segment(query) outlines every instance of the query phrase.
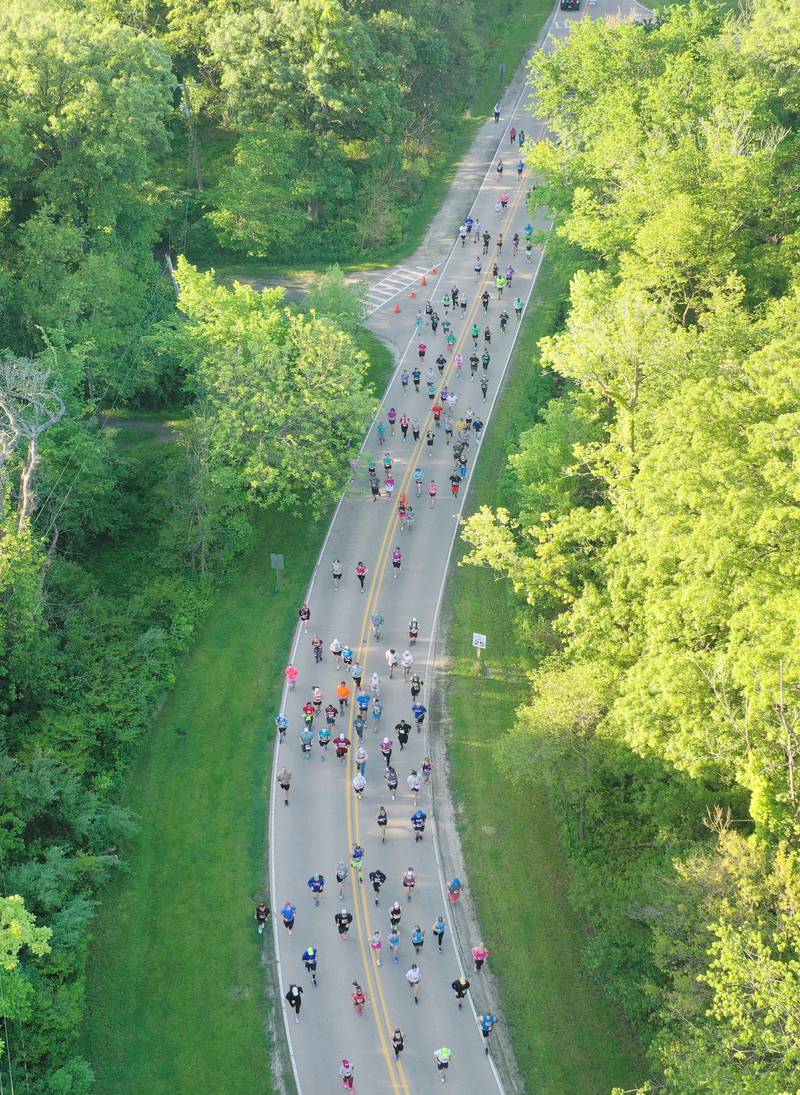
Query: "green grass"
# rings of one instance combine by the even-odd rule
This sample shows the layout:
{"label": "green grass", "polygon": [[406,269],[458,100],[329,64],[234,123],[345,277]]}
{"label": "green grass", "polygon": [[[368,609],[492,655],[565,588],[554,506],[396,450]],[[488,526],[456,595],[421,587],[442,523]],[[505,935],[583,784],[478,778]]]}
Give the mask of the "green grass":
{"label": "green grass", "polygon": [[[327,526],[326,518],[310,523],[272,514],[261,524],[252,550],[222,588],[141,748],[119,798],[140,817],[139,836],[121,851],[128,868],[108,888],[94,926],[88,966],[88,993],[84,1048],[97,1074],[97,1095],[196,1095],[207,1092],[229,1095],[269,1095],[273,1090],[269,1066],[265,995],[268,985],[252,920],[254,896],[261,891],[265,870],[265,821],[268,802],[272,715],[279,700],[284,665],[300,602]],[[372,381],[382,389],[392,363],[391,354],[365,331],[358,340],[372,355]],[[285,553],[286,571],[282,589],[276,593],[268,561],[271,550]]]}
{"label": "green grass", "polygon": [[[568,870],[553,815],[546,801],[526,787],[513,787],[494,769],[492,744],[513,724],[515,709],[527,696],[524,654],[515,642],[513,622],[517,606],[510,585],[483,568],[453,567],[445,601],[449,608],[449,650],[453,660],[448,702],[454,733],[450,752],[454,795],[471,887],[494,971],[500,980],[505,1015],[528,1089],[540,1095],[607,1095],[615,1084],[628,1089],[647,1077],[641,1046],[582,965],[581,953],[587,929],[571,911],[567,892]],[[470,508],[498,503],[507,456],[521,430],[530,425],[536,404],[548,395],[535,361],[537,339],[554,330],[566,290],[566,276],[546,260],[517,350],[516,361],[482,450],[469,497]],[[473,629],[488,635],[483,676],[477,676],[475,655],[470,644]]]}

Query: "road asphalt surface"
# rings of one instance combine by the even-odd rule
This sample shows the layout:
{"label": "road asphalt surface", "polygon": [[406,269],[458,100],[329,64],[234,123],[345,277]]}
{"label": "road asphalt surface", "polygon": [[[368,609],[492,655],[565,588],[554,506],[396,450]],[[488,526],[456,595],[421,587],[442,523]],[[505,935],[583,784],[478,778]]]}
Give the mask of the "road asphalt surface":
{"label": "road asphalt surface", "polygon": [[[490,1005],[482,983],[488,971],[474,972],[470,951],[481,939],[455,939],[447,879],[441,874],[431,785],[423,784],[418,803],[428,816],[423,841],[416,842],[410,819],[416,807],[406,779],[430,752],[437,729],[426,717],[421,734],[414,729],[410,691],[401,670],[389,681],[385,650],[410,651],[424,683],[420,699],[429,708],[432,640],[458,522],[480,445],[472,430],[467,475],[455,499],[448,483],[456,465],[442,426],[434,428],[431,411],[444,384],[457,395],[456,420],[470,409],[491,429],[491,412],[520,326],[512,305],[517,296],[528,304],[542,257],[542,246],[534,246],[531,263],[526,262],[523,230],[529,221],[540,233],[549,226],[545,211],[529,212],[525,195],[532,182],[528,168],[517,178],[518,147],[508,137],[511,126],[524,130],[528,146],[543,135],[518,76],[503,101],[500,123],[488,120],[475,142],[491,156],[484,178],[455,212],[450,201],[449,246],[434,274],[427,264],[444,237],[441,224],[405,269],[427,272],[428,287],[404,285],[375,312],[369,325],[401,351],[377,419],[386,422],[389,408],[421,422],[420,442],[402,439],[400,427],[381,446],[373,423],[352,480],[337,508],[306,598],[312,614],[307,633],[299,628],[290,659],[300,672],[296,691],[284,693],[283,708],[290,722],[285,742],[276,747],[269,835],[272,926],[282,996],[292,982],[304,988],[299,1021],[281,998],[296,1082],[302,1095],[343,1090],[337,1071],[344,1057],[353,1063],[359,1095],[424,1095],[442,1088],[433,1053],[443,1045],[453,1050],[446,1077],[449,1090],[488,1095],[506,1090],[491,1053],[487,1056],[477,1017]],[[364,798],[358,802],[352,785],[356,746],[354,702],[335,724],[353,743],[344,764],[318,745],[317,732],[325,717],[316,717],[314,742],[308,759],[301,752],[302,709],[316,684],[334,705],[339,682],[350,677],[338,669],[328,647],[335,638],[354,649],[367,691],[373,671],[378,671],[383,714],[378,725],[369,715],[363,742],[368,754]],[[444,321],[443,295],[456,285],[469,306],[448,311],[458,342],[449,354],[442,328],[417,335],[414,318],[429,297]],[[584,3],[574,14],[556,10],[543,38],[545,47],[577,19],[617,12],[617,5]],[[487,398],[469,368],[472,323],[479,325],[478,357],[484,353],[483,328],[491,330]],[[363,884],[350,869],[340,900],[335,877],[338,861],[349,863],[354,841],[365,847]],[[470,209],[492,236],[487,256],[480,241],[458,242],[458,226]],[[399,784],[395,801],[386,789],[380,740],[390,737]],[[398,963],[388,954],[389,909],[395,899],[402,904]],[[400,530],[396,504],[404,492],[415,509],[414,528]],[[318,950],[318,985],[314,987],[300,957],[309,945]],[[516,272],[500,300],[491,271],[496,260],[502,274],[510,263]],[[340,939],[333,916],[344,906],[354,917],[348,940]],[[377,464],[382,496],[373,501],[365,469],[371,455]],[[418,364],[423,374],[418,395],[411,382],[404,395],[399,373]],[[472,984],[460,1011],[450,984],[464,972]],[[293,773],[288,807],[274,777],[283,764]],[[386,499],[382,460],[390,452],[395,486],[393,500]],[[419,1002],[415,1003],[405,975],[414,961],[421,971]],[[394,727],[403,717],[413,725],[407,747],[400,752]],[[307,880],[321,872],[327,884],[316,908]],[[287,901],[298,907],[292,934],[284,927],[279,911]],[[376,907],[368,872],[378,869],[387,876]],[[440,913],[447,923],[442,954],[430,929]],[[368,1003],[360,1016],[352,1005],[353,980],[362,986]],[[397,1063],[390,1044],[394,1027],[402,1029],[406,1046]],[[417,873],[412,901],[408,902],[401,879],[409,866]],[[324,661],[315,665],[310,641],[316,633],[324,640]],[[422,953],[416,954],[409,937],[417,924],[426,932]],[[381,641],[375,641],[369,620],[378,611],[385,619]],[[390,815],[384,844],[375,819],[381,805]],[[369,943],[376,928],[383,942],[380,967]],[[427,368],[434,368],[437,397],[433,402],[426,392]],[[338,558],[345,573],[339,589],[334,589],[331,565]],[[408,621],[419,618],[419,641],[409,648]],[[418,465],[424,470],[423,492],[417,498],[412,473]],[[354,571],[359,560],[368,567],[363,593]],[[505,309],[510,315],[507,333],[501,334],[498,315]],[[403,556],[399,573],[391,564],[391,554],[398,546]],[[494,206],[507,190],[508,208],[498,217]],[[440,488],[432,508],[427,493],[431,478]],[[441,378],[435,360],[441,351],[448,360]],[[492,297],[486,314],[479,299],[485,288]],[[454,375],[457,352],[465,358],[460,378]],[[517,231],[522,242],[515,256],[510,242]],[[479,254],[484,268],[477,279],[473,267]],[[417,354],[420,340],[428,346],[423,362]],[[505,242],[498,257],[496,238],[501,231]],[[499,156],[505,163],[501,179],[495,168]],[[432,448],[425,443],[428,428],[435,434]]]}

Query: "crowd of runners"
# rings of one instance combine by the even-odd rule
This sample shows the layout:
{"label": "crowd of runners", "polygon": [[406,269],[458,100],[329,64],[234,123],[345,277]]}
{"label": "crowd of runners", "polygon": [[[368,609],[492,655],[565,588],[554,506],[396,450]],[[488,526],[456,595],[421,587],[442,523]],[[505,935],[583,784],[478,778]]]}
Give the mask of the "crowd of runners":
{"label": "crowd of runners", "polygon": [[[296,664],[286,666],[286,707],[274,716],[280,751],[277,781],[285,808],[290,808],[293,756],[304,771],[313,763],[340,765],[346,771],[345,784],[360,818],[364,800],[375,803],[365,830],[336,863],[309,862],[308,899],[297,893],[281,894],[280,917],[287,936],[299,935],[293,970],[290,946],[281,963],[289,982],[284,999],[300,1024],[305,990],[298,973],[305,969],[312,994],[324,975],[326,951],[333,946],[346,945],[359,908],[371,904],[376,911],[365,933],[376,977],[382,964],[400,968],[415,1006],[423,1001],[424,967],[429,960],[446,962],[444,941],[448,925],[442,912],[428,925],[411,913],[416,887],[438,885],[438,878],[418,878],[413,851],[425,840],[433,763],[426,753],[424,682],[414,656],[421,625],[415,617],[391,620],[385,639],[383,615],[377,609],[368,617],[372,639],[381,651],[380,668],[365,672],[358,654],[362,647],[338,636],[320,635],[313,625],[311,605],[303,604],[298,611],[302,636],[313,652],[313,678],[302,681]],[[522,250],[529,264],[535,239],[533,226],[504,224],[517,208],[526,216],[527,205],[502,191],[492,212],[492,230],[471,213],[458,228],[456,246],[472,248],[474,281],[468,289],[450,279],[416,312],[412,367],[400,368],[394,401],[374,425],[379,452],[364,457],[368,499],[391,503],[390,526],[405,535],[413,530],[423,493],[434,508],[440,488],[427,463],[448,451],[453,468],[444,478],[455,501],[468,474],[470,457],[480,443],[485,422],[471,405],[485,401],[493,378],[493,348],[507,336],[512,313],[518,323],[526,306],[522,295],[514,295],[515,261]],[[363,559],[329,560],[332,588],[359,596],[369,591],[369,570]],[[381,861],[388,828],[394,840],[408,839],[407,869],[393,872]],[[368,1012],[371,1001],[358,979],[341,987],[343,1005],[349,994],[354,1023]],[[402,576],[405,551],[413,552],[414,538],[399,540],[385,558],[395,581]],[[458,1010],[473,989],[469,978],[459,969],[448,983]],[[454,1052],[444,1044],[432,1051],[437,1073],[444,1083]],[[486,1055],[497,1017],[488,1009],[477,1015]],[[478,977],[490,952],[478,940],[471,949],[473,978]],[[337,1068],[344,1088],[353,1089],[356,1066],[345,1056]],[[401,1060],[408,1036],[397,1027],[390,1038],[395,1060]],[[254,910],[258,932],[262,934],[272,912],[264,900]],[[447,901],[454,906],[464,889],[456,876],[446,886]],[[384,706],[390,697],[392,709],[406,711],[391,727],[384,725]],[[515,151],[525,144],[524,131],[511,128],[508,135]],[[494,164],[500,185],[506,165],[499,157]],[[525,166],[521,158],[512,165],[521,181]],[[441,1001],[437,1001],[431,1025],[432,1034]]]}

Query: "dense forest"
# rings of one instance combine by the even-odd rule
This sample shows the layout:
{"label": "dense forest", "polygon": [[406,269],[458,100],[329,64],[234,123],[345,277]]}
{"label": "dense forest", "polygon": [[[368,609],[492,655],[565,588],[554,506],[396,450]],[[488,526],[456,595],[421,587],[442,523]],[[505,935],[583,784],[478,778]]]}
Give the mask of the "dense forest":
{"label": "dense forest", "polygon": [[[338,0],[9,0],[0,11],[0,614],[0,873],[4,897],[0,902],[0,1079],[42,1095],[77,1095],[92,1088],[92,1069],[79,1050],[87,940],[101,887],[121,867],[120,844],[137,826],[116,793],[139,741],[221,579],[270,514],[299,507],[319,513],[337,493],[374,402],[359,330],[364,304],[335,267],[318,277],[302,307],[288,306],[281,291],[228,287],[202,268],[218,256],[349,260],[406,239],[409,211],[445,154],[449,127],[468,113],[476,87],[465,88],[454,62],[460,52],[479,67],[488,49],[470,0],[440,34],[448,10],[436,0],[343,3]],[[169,420],[167,444],[134,443],[148,417]]]}
{"label": "dense forest", "polygon": [[557,218],[549,249],[556,260],[576,263],[564,328],[539,346],[553,396],[520,438],[506,472],[506,508],[478,511],[466,524],[471,561],[510,578],[520,597],[516,625],[527,646],[531,694],[494,758],[502,773],[553,800],[572,864],[572,899],[592,928],[584,957],[643,1034],[661,1091],[791,1095],[800,1075],[800,495],[797,472],[800,455],[800,296],[798,119],[800,115],[800,9],[756,0],[740,12],[706,1],[672,8],[646,26],[580,21],[567,43],[533,62],[532,77],[553,136],[532,154]]}

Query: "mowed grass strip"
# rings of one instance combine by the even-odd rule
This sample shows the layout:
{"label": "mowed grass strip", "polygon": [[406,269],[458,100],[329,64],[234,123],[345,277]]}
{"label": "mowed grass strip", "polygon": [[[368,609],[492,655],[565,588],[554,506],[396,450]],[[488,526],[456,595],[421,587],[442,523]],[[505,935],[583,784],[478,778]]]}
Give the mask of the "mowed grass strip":
{"label": "mowed grass strip", "polygon": [[[552,811],[541,794],[526,786],[514,787],[494,767],[493,744],[514,724],[515,709],[528,696],[524,652],[515,640],[514,620],[518,605],[508,581],[498,581],[491,571],[470,567],[453,567],[447,590],[449,636],[448,649],[453,661],[448,700],[453,732],[450,754],[454,797],[469,878],[492,967],[500,981],[504,1014],[528,1090],[539,1095],[607,1095],[615,1085],[632,1088],[648,1076],[640,1044],[582,965],[581,953],[587,930],[571,910],[568,897],[568,870]],[[482,447],[469,497],[469,509],[502,503],[502,482],[508,451],[513,449],[520,431],[532,425],[535,406],[548,396],[536,359],[536,342],[554,329],[567,288],[567,274],[545,260],[516,351],[515,364]],[[486,674],[477,676],[472,631],[485,632],[488,640],[483,659]]]}
{"label": "mowed grass strip", "polygon": [[[315,521],[272,514],[261,521],[256,543],[233,575],[224,584],[138,754],[119,799],[141,819],[138,837],[121,852],[128,867],[109,886],[95,924],[89,959],[85,1049],[96,1073],[98,1095],[197,1095],[201,1092],[223,1092],[227,1095],[270,1095],[274,1089],[269,1066],[265,969],[252,917],[254,895],[262,891],[266,867],[265,834],[275,716],[296,615],[327,527],[329,514],[315,514]],[[369,332],[362,331],[357,341],[371,356],[373,382],[383,388],[393,357]],[[269,552],[283,552],[287,564],[281,590],[276,593]]]}

